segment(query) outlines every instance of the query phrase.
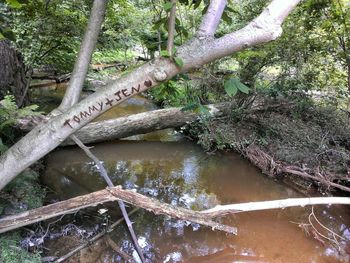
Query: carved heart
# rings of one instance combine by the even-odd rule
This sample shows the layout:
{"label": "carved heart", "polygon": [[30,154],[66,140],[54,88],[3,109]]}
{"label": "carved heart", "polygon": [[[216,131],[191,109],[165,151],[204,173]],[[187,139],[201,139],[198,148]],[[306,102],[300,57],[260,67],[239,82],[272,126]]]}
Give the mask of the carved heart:
{"label": "carved heart", "polygon": [[146,80],[144,83],[145,86],[147,87],[151,87],[152,85],[152,81],[150,80]]}

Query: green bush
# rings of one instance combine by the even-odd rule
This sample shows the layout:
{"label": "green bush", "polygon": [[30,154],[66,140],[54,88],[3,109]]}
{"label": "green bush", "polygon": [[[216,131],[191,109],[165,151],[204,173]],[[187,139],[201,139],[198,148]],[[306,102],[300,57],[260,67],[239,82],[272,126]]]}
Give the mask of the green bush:
{"label": "green bush", "polygon": [[19,246],[19,243],[21,239],[21,237],[18,231],[7,233],[1,235],[0,238],[0,263],[37,263],[41,262],[41,258],[39,254],[34,254],[27,251]]}

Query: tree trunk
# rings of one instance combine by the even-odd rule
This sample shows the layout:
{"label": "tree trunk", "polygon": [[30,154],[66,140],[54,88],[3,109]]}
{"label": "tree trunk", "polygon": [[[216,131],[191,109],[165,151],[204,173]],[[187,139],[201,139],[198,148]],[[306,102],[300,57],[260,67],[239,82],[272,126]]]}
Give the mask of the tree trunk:
{"label": "tree trunk", "polygon": [[8,40],[1,40],[0,43],[0,99],[3,99],[5,95],[9,95],[10,94],[14,95],[17,105],[22,106],[19,104],[29,104],[29,99],[26,93],[27,83],[25,71],[25,66],[21,54],[13,48]]}
{"label": "tree trunk", "polygon": [[[139,134],[143,134],[154,131],[169,128],[175,128],[180,127],[190,122],[197,120],[201,115],[200,113],[192,111],[182,111],[181,108],[169,108],[165,109],[157,110],[132,115],[115,119],[98,122],[93,122],[87,125],[77,132],[76,135],[83,143],[92,143],[123,138],[126,137]],[[221,115],[230,108],[229,104],[223,104],[212,105],[208,105],[210,112],[209,116],[214,117]],[[74,144],[73,140],[69,139],[62,144],[62,146]]]}
{"label": "tree trunk", "polygon": [[348,95],[348,114],[350,117],[350,57],[347,61],[347,79]]}
{"label": "tree trunk", "polygon": [[[78,131],[75,135],[84,143],[93,143],[114,140],[139,134],[143,134],[168,128],[178,128],[188,123],[195,121],[201,117],[216,117],[226,114],[232,107],[232,103],[227,102],[225,103],[206,105],[209,111],[209,115],[202,115],[201,113],[193,111],[183,111],[181,107],[174,107],[163,109],[150,111],[112,119],[96,122],[91,122]],[[23,131],[28,132],[41,122],[46,120],[45,116],[32,118],[34,117],[20,119],[17,124],[17,127]],[[69,138],[60,145],[64,146],[76,144]],[[258,108],[254,110],[260,110]]]}

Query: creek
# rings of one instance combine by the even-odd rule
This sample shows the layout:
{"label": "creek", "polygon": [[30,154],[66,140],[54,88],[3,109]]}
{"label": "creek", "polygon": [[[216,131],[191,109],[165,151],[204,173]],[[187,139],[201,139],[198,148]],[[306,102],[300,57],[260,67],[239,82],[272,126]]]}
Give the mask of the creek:
{"label": "creek", "polygon": [[[221,222],[238,227],[238,236],[230,236],[207,228],[140,210],[131,216],[136,234],[149,262],[269,262],[312,263],[349,262],[350,214],[346,206],[314,206],[314,211],[319,221],[344,239],[337,238],[339,243],[330,242],[318,236],[309,224],[311,209],[298,207],[286,209],[244,213],[221,217]],[[166,130],[143,135],[134,136],[122,140],[95,144],[92,151],[104,164],[114,184],[122,186],[171,204],[193,209],[206,209],[218,204],[224,204],[300,197],[304,196],[287,186],[268,178],[252,165],[237,154],[222,152],[211,154],[206,153],[194,142],[187,140],[173,130]],[[101,178],[94,163],[77,147],[64,147],[55,150],[49,154],[46,163],[46,169],[41,181],[51,190],[50,199],[62,200],[105,188],[106,184]],[[150,110],[157,108],[144,97],[136,96],[100,116],[98,120],[112,118]],[[82,262],[120,262],[121,258],[112,249],[98,249],[75,260]],[[126,252],[136,256],[124,225],[120,225],[108,236]],[[115,204],[108,204],[100,207],[108,210],[109,216],[99,214],[97,209],[90,211],[90,216],[98,218],[106,216],[108,222],[116,220],[120,215]],[[61,91],[55,90],[40,91],[39,97],[44,98],[47,91],[52,100],[60,96]],[[333,240],[334,236],[320,227],[315,220],[311,221],[322,234]],[[48,244],[48,248],[52,250],[58,249],[58,240]]]}

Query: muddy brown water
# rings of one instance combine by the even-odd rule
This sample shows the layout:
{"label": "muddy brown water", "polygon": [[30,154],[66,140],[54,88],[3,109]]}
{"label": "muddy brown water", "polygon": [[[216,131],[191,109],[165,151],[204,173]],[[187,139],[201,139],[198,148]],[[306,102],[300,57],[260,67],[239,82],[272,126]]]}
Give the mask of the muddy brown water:
{"label": "muddy brown water", "polygon": [[[339,234],[343,239],[336,237],[338,243],[330,242],[316,234],[308,225],[311,208],[292,208],[259,212],[252,212],[220,217],[221,222],[238,227],[238,236],[231,236],[194,224],[161,216],[156,216],[141,209],[131,217],[141,246],[149,262],[287,262],[303,263],[350,262],[347,252],[350,238],[350,215],[348,207],[332,205],[334,206],[318,206],[314,208],[318,220],[333,232]],[[287,186],[269,179],[247,161],[232,153],[218,153],[210,156],[194,143],[186,140],[171,130],[136,136],[125,140],[96,144],[92,150],[103,162],[114,183],[172,204],[194,209],[206,209],[218,204],[224,204],[298,197],[303,197]],[[58,199],[65,199],[105,188],[105,183],[99,176],[96,166],[77,147],[68,147],[55,150],[49,154],[46,171],[42,181],[55,193]],[[100,118],[108,118],[152,109],[155,107],[142,97],[135,97]],[[126,229],[121,224],[109,236],[125,251],[137,258],[128,237]],[[120,256],[110,251],[99,258],[99,262],[121,262]],[[323,229],[313,220],[312,222],[325,237],[334,240],[334,236],[330,232]],[[80,262],[90,262],[85,258]],[[109,210],[114,209],[110,206],[105,207]]]}

